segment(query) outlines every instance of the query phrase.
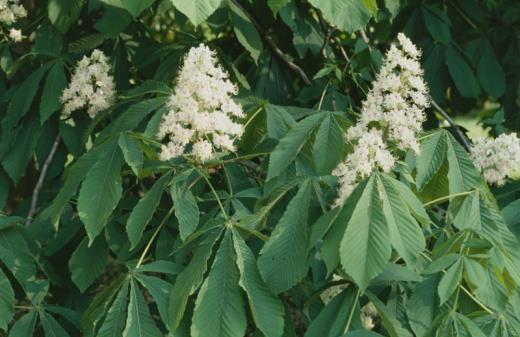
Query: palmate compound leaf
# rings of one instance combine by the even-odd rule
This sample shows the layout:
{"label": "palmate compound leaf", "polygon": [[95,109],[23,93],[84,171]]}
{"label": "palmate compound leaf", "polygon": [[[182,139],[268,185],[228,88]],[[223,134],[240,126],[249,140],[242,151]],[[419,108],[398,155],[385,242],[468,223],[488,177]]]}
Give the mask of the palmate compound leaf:
{"label": "palmate compound leaf", "polygon": [[193,257],[190,262],[178,276],[170,294],[169,301],[169,320],[168,324],[170,331],[174,332],[178,327],[181,320],[184,314],[188,298],[192,294],[197,290],[203,281],[207,268],[207,264],[212,254],[213,247],[222,233],[222,229],[217,229],[209,232],[198,245]]}
{"label": "palmate compound leaf", "polygon": [[249,300],[249,305],[251,309],[252,315],[257,327],[261,330],[265,337],[278,337],[282,336],[284,329],[284,309],[281,302],[270,290],[262,279],[253,253],[237,231],[233,229],[233,240],[236,257],[236,261],[240,274],[240,279],[239,283],[246,293]]}
{"label": "palmate compound leaf", "polygon": [[118,145],[117,139],[108,140],[111,144],[106,150],[101,153],[98,160],[91,168],[87,174],[81,186],[78,199],[78,214],[84,225],[89,238],[90,245],[96,237],[104,228],[112,212],[117,205],[122,195],[121,176],[120,170],[123,162],[123,157]]}
{"label": "palmate compound leaf", "polygon": [[283,215],[273,231],[271,236],[262,249],[258,261],[258,265],[262,276],[271,290],[277,294],[291,288],[307,274],[308,264],[308,254],[309,236],[307,222],[308,212],[311,196],[311,188],[310,181],[306,180],[301,186],[297,193],[289,203]]}
{"label": "palmate compound leaf", "polygon": [[373,175],[368,181],[348,223],[347,228],[342,239],[340,247],[340,257],[341,263],[346,273],[352,277],[355,282],[360,288],[365,289],[368,285],[369,281],[383,271],[390,257],[391,253],[390,236],[387,221],[383,212],[383,206],[377,186],[377,176]]}
{"label": "palmate compound leaf", "polygon": [[204,337],[208,336],[219,337],[243,337],[247,326],[246,313],[244,307],[244,300],[239,285],[239,274],[235,259],[231,234],[228,229],[224,234],[210,271],[199,292],[195,305],[191,328],[191,335],[194,337]]}

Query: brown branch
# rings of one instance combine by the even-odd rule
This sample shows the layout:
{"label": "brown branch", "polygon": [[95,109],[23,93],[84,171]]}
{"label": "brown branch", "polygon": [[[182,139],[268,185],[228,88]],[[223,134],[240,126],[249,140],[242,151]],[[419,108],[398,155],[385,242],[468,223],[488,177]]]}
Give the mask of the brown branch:
{"label": "brown branch", "polygon": [[294,72],[299,75],[305,84],[307,85],[311,84],[311,82],[306,74],[303,69],[289,59],[287,57],[271,38],[267,34],[267,33],[260,25],[254,17],[248,12],[245,9],[238,1],[234,0],[230,0],[233,4],[237,6],[251,21],[266,43],[276,56],[282,61]]}
{"label": "brown branch", "polygon": [[36,185],[33,191],[30,208],[28,213],[27,218],[25,225],[28,226],[30,225],[36,212],[38,199],[40,191],[43,186],[43,183],[49,167],[55,154],[59,144],[60,140],[60,135],[58,134],[46,159],[41,168],[40,174]]}
{"label": "brown branch", "polygon": [[456,122],[449,116],[445,110],[443,110],[430,96],[430,100],[432,104],[432,105],[442,116],[450,125],[455,131],[461,140],[463,144],[467,151],[470,151],[471,147],[471,146],[466,136],[462,131]]}

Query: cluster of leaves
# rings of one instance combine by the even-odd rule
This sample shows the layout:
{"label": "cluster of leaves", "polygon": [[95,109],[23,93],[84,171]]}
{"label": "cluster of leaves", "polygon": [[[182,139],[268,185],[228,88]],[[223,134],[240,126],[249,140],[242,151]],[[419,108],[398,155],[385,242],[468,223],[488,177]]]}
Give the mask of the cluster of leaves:
{"label": "cluster of leaves", "polygon": [[[403,31],[422,48],[425,73],[433,99],[454,115],[479,110],[493,133],[520,129],[520,5],[517,1],[479,2],[465,0],[443,2],[352,0],[62,0],[32,1],[23,1],[30,15],[23,24],[24,42],[0,44],[0,257],[0,336],[21,337],[111,336],[278,337],[520,336],[520,183],[492,190],[485,184],[450,128],[440,128],[436,112],[430,110],[420,156],[409,154],[391,174],[377,173],[359,184],[343,206],[332,208],[336,180],[330,173],[352,148],[343,139],[380,65],[383,51],[398,31]],[[240,87],[240,100],[247,114],[237,154],[228,154],[202,164],[182,158],[169,162],[158,161],[159,144],[154,137],[172,91],[171,85],[186,50],[202,42],[210,44]],[[95,48],[103,49],[112,61],[118,93],[117,103],[91,121],[83,110],[65,120],[60,114],[60,97],[76,61]],[[360,316],[368,302],[377,312],[368,331]],[[320,295],[333,289],[335,296],[327,302]]]}

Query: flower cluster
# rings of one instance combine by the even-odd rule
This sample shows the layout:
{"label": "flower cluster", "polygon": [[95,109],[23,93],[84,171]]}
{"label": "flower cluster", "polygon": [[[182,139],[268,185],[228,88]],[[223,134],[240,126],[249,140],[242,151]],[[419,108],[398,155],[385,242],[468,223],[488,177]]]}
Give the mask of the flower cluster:
{"label": "flower cluster", "polygon": [[162,139],[166,137],[169,143],[162,146],[160,157],[164,161],[188,153],[191,146],[191,154],[197,159],[203,161],[213,157],[215,149],[234,151],[234,139],[242,134],[243,126],[234,121],[243,116],[242,107],[233,100],[232,96],[236,94],[237,88],[228,78],[228,73],[218,64],[214,53],[206,46],[202,44],[200,46],[192,48],[186,56],[176,82],[175,92],[169,102],[169,110],[164,116],[158,132],[158,137]]}
{"label": "flower cluster", "polygon": [[113,103],[115,99],[115,83],[113,77],[109,75],[110,67],[108,59],[102,51],[96,49],[92,53],[90,57],[84,56],[77,64],[68,87],[62,92],[61,101],[64,105],[63,112],[64,115],[70,115],[71,112],[81,108],[87,107],[87,111],[90,117],[94,118],[97,113],[110,107]]}
{"label": "flower cluster", "polygon": [[[19,0],[0,0],[0,24],[7,26],[11,26],[19,19],[27,16],[27,12],[25,8],[21,5]],[[20,29],[10,28],[9,33],[9,38],[16,42],[21,41],[23,37]]]}
{"label": "flower cluster", "polygon": [[422,124],[425,119],[425,110],[429,105],[428,90],[423,78],[423,71],[419,62],[421,52],[416,47],[404,34],[400,33],[398,37],[398,44],[393,44],[388,51],[381,69],[377,76],[373,86],[362,105],[361,114],[357,124],[348,130],[346,136],[347,140],[356,144],[355,150],[334,170],[333,174],[339,177],[340,188],[336,205],[342,204],[354,188],[359,180],[367,177],[373,172],[380,169],[385,172],[390,171],[395,163],[396,159],[389,148],[391,147],[401,151],[412,150],[418,154],[420,148],[417,135],[422,131]]}
{"label": "flower cluster", "polygon": [[503,185],[511,174],[520,168],[520,141],[515,132],[511,134],[503,134],[495,139],[477,138],[474,143],[470,153],[475,165],[482,173],[486,181],[491,184],[495,184],[499,186]]}

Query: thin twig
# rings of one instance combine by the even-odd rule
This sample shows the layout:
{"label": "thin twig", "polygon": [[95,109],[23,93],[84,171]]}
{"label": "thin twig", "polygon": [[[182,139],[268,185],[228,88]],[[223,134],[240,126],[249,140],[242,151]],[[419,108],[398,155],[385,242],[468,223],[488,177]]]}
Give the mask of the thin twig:
{"label": "thin twig", "polygon": [[48,155],[41,169],[39,177],[36,185],[33,191],[32,196],[30,207],[25,225],[26,226],[30,225],[36,212],[39,194],[43,185],[48,169],[50,165],[58,147],[60,140],[60,135],[58,134]]}
{"label": "thin twig", "polygon": [[238,1],[234,0],[229,0],[234,4],[249,18],[255,27],[269,47],[279,59],[283,61],[291,70],[300,76],[306,85],[312,84],[309,78],[303,70],[303,69],[293,62],[287,58],[287,57],[276,44],[267,34],[254,17],[248,12],[245,9]]}
{"label": "thin twig", "polygon": [[335,29],[332,27],[328,27],[322,15],[321,11],[317,10],[316,13],[318,17],[320,25],[325,35],[324,41],[322,46],[320,52],[325,59],[328,59],[327,51],[326,50],[330,42],[331,38],[332,35]]}
{"label": "thin twig", "polygon": [[430,100],[432,104],[432,105],[442,116],[450,125],[455,131],[458,135],[467,151],[470,151],[471,147],[471,146],[468,140],[458,125],[447,113],[444,109],[442,109],[430,96]]}

